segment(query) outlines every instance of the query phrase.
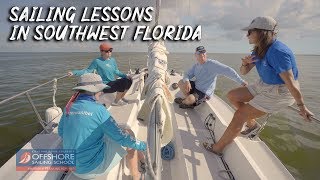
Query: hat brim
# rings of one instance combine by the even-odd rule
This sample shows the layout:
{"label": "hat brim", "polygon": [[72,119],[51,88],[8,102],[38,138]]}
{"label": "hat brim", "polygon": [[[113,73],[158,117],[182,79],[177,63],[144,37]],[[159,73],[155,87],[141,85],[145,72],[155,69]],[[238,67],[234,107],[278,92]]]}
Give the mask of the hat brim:
{"label": "hat brim", "polygon": [[241,30],[246,31],[251,30],[249,29],[253,29],[249,26],[246,27],[241,29]]}
{"label": "hat brim", "polygon": [[83,90],[89,92],[96,93],[102,91],[104,89],[109,88],[111,87],[105,84],[96,84],[98,85],[94,85],[78,86],[73,88],[73,90]]}
{"label": "hat brim", "polygon": [[202,50],[198,51],[195,51],[201,53],[206,53],[206,50]]}

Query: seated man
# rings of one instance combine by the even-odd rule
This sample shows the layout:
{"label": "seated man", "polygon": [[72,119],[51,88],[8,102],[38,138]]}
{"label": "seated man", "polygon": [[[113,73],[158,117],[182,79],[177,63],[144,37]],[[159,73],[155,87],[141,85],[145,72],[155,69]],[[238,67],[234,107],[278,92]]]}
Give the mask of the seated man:
{"label": "seated man", "polygon": [[[107,43],[102,43],[100,46],[101,57],[94,59],[91,63],[88,68],[81,70],[75,70],[68,72],[68,75],[71,76],[73,75],[80,76],[86,73],[92,73],[95,69],[102,78],[104,83],[111,87],[110,88],[103,91],[105,93],[110,93],[117,92],[116,97],[112,105],[117,106],[125,105],[127,104],[127,100],[123,98],[128,90],[131,86],[132,84],[132,80],[130,76],[128,76],[120,71],[119,71],[115,58],[111,57],[113,49],[111,45]],[[115,76],[116,75],[122,78],[120,79],[116,79]]]}
{"label": "seated man", "polygon": [[[206,50],[202,45],[196,48],[195,56],[197,63],[193,65],[191,69],[184,75],[183,79],[179,81],[178,85],[183,94],[184,94],[185,98],[176,98],[174,102],[178,103],[180,108],[191,108],[210,98],[214,92],[216,81],[218,75],[223,75],[237,82],[243,86],[248,84],[237,74],[235,70],[215,60],[207,59]],[[189,80],[195,78],[194,82]]]}
{"label": "seated man", "polygon": [[[103,90],[109,86],[104,84],[100,76],[92,73],[88,73],[81,76],[77,87],[72,88],[77,91],[72,97],[64,110],[64,112],[58,127],[58,134],[63,140],[63,149],[76,149],[76,169],[74,173],[77,176],[84,179],[89,179],[104,175],[110,171],[113,167],[117,165],[124,156],[126,156],[129,163],[129,167],[133,179],[139,179],[141,175],[138,170],[138,161],[142,162],[144,157],[141,151],[146,151],[146,143],[134,138],[131,130],[122,130],[103,105],[96,102],[99,98]],[[126,150],[121,146],[128,147]]]}

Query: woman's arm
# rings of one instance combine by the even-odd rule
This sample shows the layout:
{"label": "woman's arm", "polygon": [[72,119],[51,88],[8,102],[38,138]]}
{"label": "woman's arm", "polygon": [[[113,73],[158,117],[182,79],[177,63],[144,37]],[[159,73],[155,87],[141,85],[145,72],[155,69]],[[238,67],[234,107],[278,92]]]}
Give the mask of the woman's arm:
{"label": "woman's arm", "polygon": [[146,143],[142,141],[140,141],[136,139],[126,132],[120,128],[113,118],[110,116],[105,122],[101,124],[101,127],[104,133],[110,138],[116,142],[122,145],[122,146],[132,148],[137,150],[144,151],[146,150]]}
{"label": "woman's arm", "polygon": [[91,63],[86,69],[78,70],[69,71],[68,74],[70,76],[74,75],[76,76],[80,76],[87,73],[93,73],[96,68],[97,68],[97,64],[96,60],[93,60]]}
{"label": "woman's arm", "polygon": [[256,65],[254,64],[249,64],[245,65],[243,63],[240,68],[240,71],[241,75],[245,75]]}
{"label": "woman's arm", "polygon": [[279,74],[281,78],[285,83],[286,86],[289,90],[291,94],[294,98],[300,110],[300,115],[303,116],[306,121],[310,121],[311,120],[311,116],[313,116],[313,113],[306,108],[308,107],[305,106],[302,94],[300,90],[294,82],[295,81],[294,78],[292,70],[290,68],[290,70],[283,72]]}

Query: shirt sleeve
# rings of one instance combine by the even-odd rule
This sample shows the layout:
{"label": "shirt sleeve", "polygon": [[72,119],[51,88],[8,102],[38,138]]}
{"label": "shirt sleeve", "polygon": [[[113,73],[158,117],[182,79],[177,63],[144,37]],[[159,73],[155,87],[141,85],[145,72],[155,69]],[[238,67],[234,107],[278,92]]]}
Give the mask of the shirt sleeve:
{"label": "shirt sleeve", "polygon": [[222,75],[234,81],[239,83],[240,84],[244,83],[245,82],[236,71],[232,68],[226,65],[216,61],[217,62],[213,62],[217,64],[214,65],[217,66],[217,73],[220,75]]}
{"label": "shirt sleeve", "polygon": [[184,75],[183,80],[184,82],[188,81],[194,77],[195,76],[194,73],[196,65],[197,64],[194,64],[191,69],[188,70]]}
{"label": "shirt sleeve", "polygon": [[272,53],[269,54],[271,54],[267,60],[271,67],[275,70],[277,74],[279,74],[281,73],[289,70],[293,68],[292,67],[291,57],[288,53],[280,51],[281,50],[276,50]]}
{"label": "shirt sleeve", "polygon": [[97,68],[97,64],[95,60],[93,60],[89,66],[85,69],[79,70],[73,70],[72,73],[76,76],[80,76],[87,73],[93,73],[96,68]]}
{"label": "shirt sleeve", "polygon": [[120,77],[125,78],[127,77],[127,75],[123,73],[119,70],[116,62],[114,58],[115,73],[116,75]]}
{"label": "shirt sleeve", "polygon": [[121,129],[112,117],[110,116],[101,126],[103,130],[104,133],[113,140],[125,147],[127,147],[142,151],[145,151],[146,149],[146,143],[142,141],[140,141],[136,139]]}

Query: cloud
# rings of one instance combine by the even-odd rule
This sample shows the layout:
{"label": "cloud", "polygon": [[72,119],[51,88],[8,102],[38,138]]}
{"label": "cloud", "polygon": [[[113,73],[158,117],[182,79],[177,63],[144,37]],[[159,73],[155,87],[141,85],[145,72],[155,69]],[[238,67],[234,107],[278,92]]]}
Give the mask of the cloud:
{"label": "cloud", "polygon": [[[271,0],[267,1],[261,0],[199,0],[195,1],[189,0],[162,0],[160,15],[160,24],[166,25],[171,24],[176,25],[180,24],[189,25],[202,25],[202,38],[201,42],[175,43],[169,43],[170,47],[176,47],[180,45],[186,48],[176,48],[178,49],[193,50],[192,46],[196,44],[204,44],[209,46],[214,43],[217,44],[237,44],[245,39],[245,33],[240,30],[243,27],[248,25],[254,17],[268,15],[273,17],[278,21],[279,27],[279,38],[294,43],[299,43],[300,41],[307,42],[306,39],[320,39],[320,0]],[[151,6],[155,7],[155,0],[151,1],[139,0],[124,0],[120,1],[108,0],[85,1],[83,0],[67,1],[63,0],[53,1],[37,1],[39,0],[21,1],[13,1],[1,2],[0,11],[1,18],[0,22],[5,24],[7,22],[4,18],[8,17],[8,8],[15,5],[22,7],[23,6],[75,6],[80,8],[86,6],[90,7],[95,6],[129,6],[134,7]],[[79,48],[88,48],[88,50],[95,49],[90,46],[95,43],[88,42],[88,46],[83,42],[81,46],[75,42],[66,42],[65,44],[57,43],[48,43],[55,49],[61,49],[65,48],[75,50]],[[143,51],[146,45],[138,41],[133,43],[130,38],[129,40],[120,42],[114,42],[115,45],[124,50],[138,50]],[[8,29],[5,25],[0,28],[3,33],[5,38],[1,37],[1,47],[10,45],[3,45],[3,41],[7,36]],[[308,43],[304,46],[308,50]],[[240,49],[243,47],[235,47],[235,49]],[[33,45],[38,43],[29,42]],[[320,52],[319,48],[315,51]],[[41,48],[41,45],[35,45]]]}
{"label": "cloud", "polygon": [[276,18],[279,21],[280,31],[283,31],[283,37],[288,38],[292,38],[299,39],[307,37],[319,37],[320,33],[320,15],[319,11],[320,5],[319,1],[314,1],[308,0],[310,1],[293,1],[290,3],[282,4],[278,14]]}
{"label": "cloud", "polygon": [[[201,0],[197,1],[190,1],[190,7],[189,11],[182,10],[172,11],[176,14],[180,14],[180,16],[186,18],[181,18],[175,23],[185,23],[200,24],[205,27],[219,26],[225,33],[220,35],[228,37],[232,40],[238,40],[244,36],[239,31],[242,27],[247,26],[254,17],[267,15],[272,16],[279,22],[279,25],[285,33],[292,34],[296,34],[295,38],[299,39],[306,36],[301,34],[307,34],[310,36],[319,35],[320,17],[319,9],[320,7],[318,0],[297,1],[293,0],[271,0],[266,3],[265,1],[248,0],[236,1],[210,1]],[[162,19],[169,19],[173,15],[169,13],[167,14],[162,14]],[[166,5],[168,9],[174,10],[177,7]],[[238,36],[233,34],[238,32]]]}

